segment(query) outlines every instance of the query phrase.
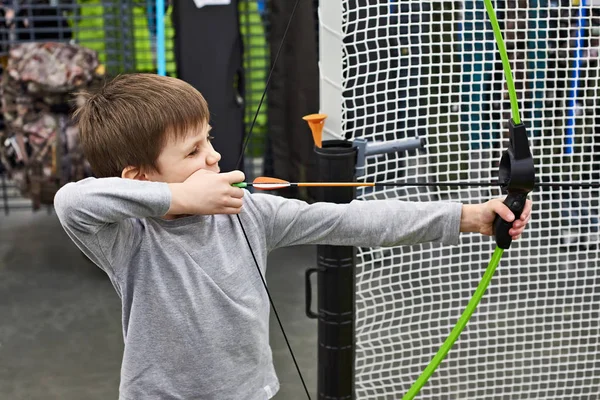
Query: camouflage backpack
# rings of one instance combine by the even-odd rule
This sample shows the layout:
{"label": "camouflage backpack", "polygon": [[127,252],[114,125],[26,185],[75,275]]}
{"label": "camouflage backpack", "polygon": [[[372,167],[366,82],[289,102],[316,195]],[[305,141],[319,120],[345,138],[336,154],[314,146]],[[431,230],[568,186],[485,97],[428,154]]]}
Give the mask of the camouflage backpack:
{"label": "camouflage backpack", "polygon": [[88,90],[102,82],[103,70],[94,51],[74,44],[46,42],[42,43],[27,43],[16,46],[10,50],[7,64],[0,85],[0,97],[5,126],[0,135],[0,159],[24,196],[31,198],[35,210],[42,204],[51,204],[58,188],[68,182],[77,180],[90,175],[89,170],[78,144],[77,128],[68,115],[76,99],[76,92],[83,89]]}

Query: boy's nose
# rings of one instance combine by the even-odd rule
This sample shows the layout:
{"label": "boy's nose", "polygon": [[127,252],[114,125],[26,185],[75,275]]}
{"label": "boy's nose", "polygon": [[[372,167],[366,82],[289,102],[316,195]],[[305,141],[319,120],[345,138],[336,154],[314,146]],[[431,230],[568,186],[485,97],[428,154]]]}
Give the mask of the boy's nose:
{"label": "boy's nose", "polygon": [[207,158],[206,162],[210,165],[216,164],[221,158],[221,154],[216,151],[212,151]]}

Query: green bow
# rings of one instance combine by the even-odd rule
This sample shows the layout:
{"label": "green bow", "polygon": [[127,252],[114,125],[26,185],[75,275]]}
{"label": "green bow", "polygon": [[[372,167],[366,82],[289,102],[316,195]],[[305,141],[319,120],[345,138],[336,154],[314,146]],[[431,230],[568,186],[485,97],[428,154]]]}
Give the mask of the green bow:
{"label": "green bow", "polygon": [[[504,250],[497,246],[483,276],[470,301],[446,340],[431,361],[405,395],[401,400],[411,400],[416,396],[441,363],[448,353],[470,319],[486,290],[502,257]],[[500,53],[510,98],[512,120],[516,126],[521,123],[516,92],[509,60],[503,38],[491,0],[484,0],[485,6],[492,25],[498,49]]]}

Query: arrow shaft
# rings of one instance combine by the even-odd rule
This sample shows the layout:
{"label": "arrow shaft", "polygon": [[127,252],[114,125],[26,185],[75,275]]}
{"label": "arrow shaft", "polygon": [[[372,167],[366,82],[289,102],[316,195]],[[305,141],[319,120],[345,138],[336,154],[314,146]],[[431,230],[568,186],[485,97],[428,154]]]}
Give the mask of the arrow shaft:
{"label": "arrow shaft", "polygon": [[324,183],[316,182],[305,182],[301,183],[291,184],[292,186],[305,187],[393,187],[416,186],[494,186],[498,184],[491,182],[450,182],[446,183],[440,182],[388,182],[390,183],[382,182],[378,183],[368,182],[322,182]]}
{"label": "arrow shaft", "polygon": [[[495,181],[483,182],[461,182],[456,182],[359,182],[308,182],[286,183],[244,183],[243,185],[235,184],[241,187],[254,187],[258,189],[280,189],[286,187],[412,187],[420,186],[425,187],[491,187],[500,186],[499,182]],[[540,182],[535,184],[535,188],[600,188],[600,182],[591,182],[587,183],[581,182],[550,183],[546,182]]]}
{"label": "arrow shaft", "polygon": [[497,182],[424,182],[392,182],[388,183],[384,182],[379,183],[367,182],[299,182],[295,183],[246,183],[245,186],[254,187],[258,189],[277,189],[287,187],[394,187],[417,186],[430,186],[434,187],[439,186],[498,186]]}

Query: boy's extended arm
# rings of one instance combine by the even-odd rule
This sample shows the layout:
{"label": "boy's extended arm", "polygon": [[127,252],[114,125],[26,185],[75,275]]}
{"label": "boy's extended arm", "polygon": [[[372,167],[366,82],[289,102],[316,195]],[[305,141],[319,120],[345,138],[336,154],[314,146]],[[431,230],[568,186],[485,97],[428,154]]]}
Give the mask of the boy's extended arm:
{"label": "boy's extended arm", "polygon": [[406,245],[429,242],[441,242],[445,244],[458,244],[461,225],[462,204],[447,202],[407,202],[395,200],[354,201],[349,204],[316,203],[311,205],[301,201],[285,199],[270,195],[254,194],[251,203],[245,202],[245,206],[255,207],[261,215],[265,225],[268,247],[272,249],[285,246],[303,244],[324,244],[372,247]]}

